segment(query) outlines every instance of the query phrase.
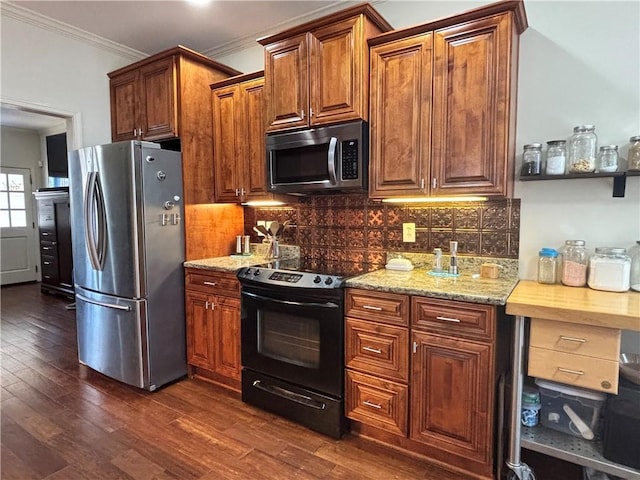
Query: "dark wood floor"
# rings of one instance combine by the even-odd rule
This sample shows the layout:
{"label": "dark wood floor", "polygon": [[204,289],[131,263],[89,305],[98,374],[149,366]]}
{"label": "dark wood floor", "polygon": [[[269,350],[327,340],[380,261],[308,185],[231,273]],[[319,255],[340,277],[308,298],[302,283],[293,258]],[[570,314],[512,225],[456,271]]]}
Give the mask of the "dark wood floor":
{"label": "dark wood floor", "polygon": [[75,312],[66,310],[68,299],[41,294],[37,284],[1,288],[1,352],[2,356],[1,439],[1,476],[2,480],[145,479],[217,480],[222,479],[264,480],[287,479],[412,480],[417,479],[452,480],[462,478],[351,435],[337,441],[242,403],[237,395],[204,382],[186,379],[151,393],[123,385],[77,363]]}

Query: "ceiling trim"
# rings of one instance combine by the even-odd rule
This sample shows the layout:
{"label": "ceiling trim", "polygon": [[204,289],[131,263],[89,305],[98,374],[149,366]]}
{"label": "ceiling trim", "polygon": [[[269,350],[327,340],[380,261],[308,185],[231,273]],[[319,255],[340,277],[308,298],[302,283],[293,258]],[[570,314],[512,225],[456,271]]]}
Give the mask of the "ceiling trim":
{"label": "ceiling trim", "polygon": [[8,1],[2,1],[0,10],[3,15],[64,36],[87,43],[106,51],[137,61],[148,56],[144,53],[78,28],[43,15],[23,7],[14,4]]}

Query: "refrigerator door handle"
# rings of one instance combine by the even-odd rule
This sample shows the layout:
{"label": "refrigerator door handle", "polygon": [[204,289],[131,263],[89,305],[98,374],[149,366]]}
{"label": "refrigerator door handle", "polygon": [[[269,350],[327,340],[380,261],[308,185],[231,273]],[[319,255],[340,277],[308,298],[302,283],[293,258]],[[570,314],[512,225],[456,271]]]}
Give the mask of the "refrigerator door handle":
{"label": "refrigerator door handle", "polygon": [[76,292],[76,297],[84,302],[104,307],[127,311],[131,311],[131,307],[129,306],[120,305],[103,302],[91,299],[80,294]]}
{"label": "refrigerator door handle", "polygon": [[[84,210],[85,232],[85,240],[88,253],[91,264],[94,270],[102,270],[104,265],[106,246],[106,222],[104,216],[104,202],[102,196],[102,192],[98,181],[97,172],[89,172],[85,192]],[[96,233],[98,238],[96,239]]]}

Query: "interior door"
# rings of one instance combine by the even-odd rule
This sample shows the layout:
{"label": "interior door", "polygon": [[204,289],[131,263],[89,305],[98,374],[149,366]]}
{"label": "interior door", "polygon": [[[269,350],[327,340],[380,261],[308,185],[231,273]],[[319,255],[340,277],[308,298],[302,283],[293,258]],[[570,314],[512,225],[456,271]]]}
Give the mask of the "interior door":
{"label": "interior door", "polygon": [[2,285],[33,281],[37,281],[36,235],[33,217],[33,200],[30,170],[25,168],[0,167],[0,280]]}

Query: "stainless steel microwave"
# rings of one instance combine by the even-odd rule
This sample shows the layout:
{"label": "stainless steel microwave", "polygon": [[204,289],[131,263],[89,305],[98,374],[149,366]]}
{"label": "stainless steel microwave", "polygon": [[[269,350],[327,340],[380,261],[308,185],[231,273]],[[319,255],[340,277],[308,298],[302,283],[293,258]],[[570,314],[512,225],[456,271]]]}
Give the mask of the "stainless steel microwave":
{"label": "stainless steel microwave", "polygon": [[268,190],[272,192],[294,194],[327,193],[331,190],[350,192],[366,191],[368,187],[368,124],[362,120],[343,124],[319,127],[302,131],[271,134],[266,136],[266,149],[268,180]]}

